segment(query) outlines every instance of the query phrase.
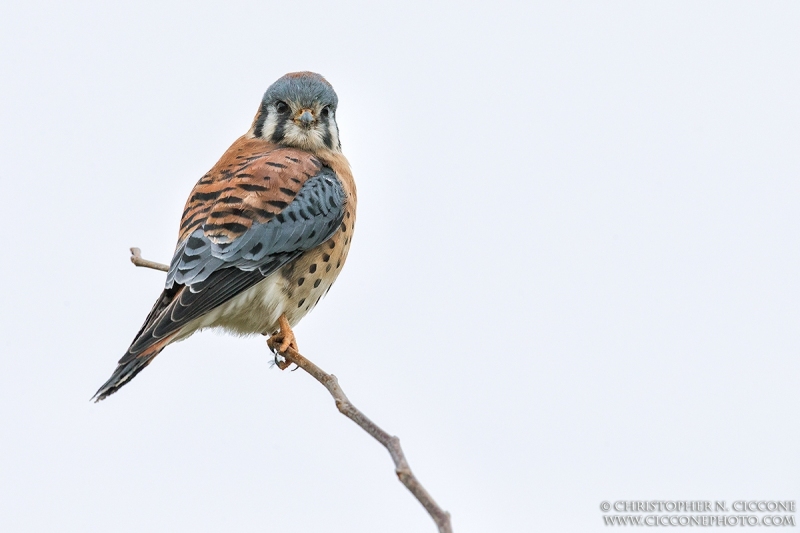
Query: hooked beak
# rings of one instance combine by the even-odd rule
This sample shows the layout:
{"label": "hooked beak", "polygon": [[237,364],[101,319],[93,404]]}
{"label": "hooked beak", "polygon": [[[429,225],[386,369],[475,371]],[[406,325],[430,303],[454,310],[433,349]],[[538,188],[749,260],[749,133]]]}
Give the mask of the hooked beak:
{"label": "hooked beak", "polygon": [[294,120],[304,127],[309,127],[315,120],[312,111],[309,109],[301,109]]}

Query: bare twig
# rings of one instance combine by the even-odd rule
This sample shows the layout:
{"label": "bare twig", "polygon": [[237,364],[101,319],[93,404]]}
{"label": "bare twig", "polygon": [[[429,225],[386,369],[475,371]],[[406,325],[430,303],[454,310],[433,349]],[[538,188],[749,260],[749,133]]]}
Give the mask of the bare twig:
{"label": "bare twig", "polygon": [[135,265],[139,267],[144,267],[162,271],[167,272],[169,269],[168,265],[144,259],[141,256],[141,250],[135,246],[130,249],[131,253],[131,262]]}
{"label": "bare twig", "polygon": [[352,420],[384,446],[388,451],[395,465],[395,471],[399,479],[426,509],[435,522],[440,533],[452,533],[449,513],[440,508],[412,472],[402,450],[399,438],[390,435],[373,422],[351,403],[339,385],[336,377],[325,372],[294,349],[290,347],[281,355],[304,370],[326,387],[335,401],[336,406],[341,413]]}
{"label": "bare twig", "polygon": [[[402,450],[399,438],[389,434],[374,423],[351,403],[339,385],[336,377],[325,372],[290,346],[285,352],[279,354],[285,358],[300,367],[323,385],[324,385],[334,399],[337,409],[344,415],[349,418],[384,446],[388,451],[395,465],[395,471],[399,479],[423,506],[435,522],[440,533],[453,533],[449,513],[438,506],[431,496],[418,480],[411,470]],[[134,265],[168,272],[168,266],[160,263],[143,259],[139,248],[133,247],[131,251],[131,260]],[[275,348],[271,342],[270,346]]]}

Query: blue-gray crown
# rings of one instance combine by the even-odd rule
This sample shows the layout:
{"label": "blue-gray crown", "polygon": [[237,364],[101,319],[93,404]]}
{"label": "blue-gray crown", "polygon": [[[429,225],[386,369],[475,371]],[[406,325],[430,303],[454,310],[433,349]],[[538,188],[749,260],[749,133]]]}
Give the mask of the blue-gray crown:
{"label": "blue-gray crown", "polygon": [[311,107],[313,102],[318,101],[324,106],[331,106],[335,112],[338,102],[338,98],[333,88],[322,75],[311,72],[297,72],[286,74],[271,85],[263,96],[262,103],[266,105],[280,101],[293,102],[302,107]]}

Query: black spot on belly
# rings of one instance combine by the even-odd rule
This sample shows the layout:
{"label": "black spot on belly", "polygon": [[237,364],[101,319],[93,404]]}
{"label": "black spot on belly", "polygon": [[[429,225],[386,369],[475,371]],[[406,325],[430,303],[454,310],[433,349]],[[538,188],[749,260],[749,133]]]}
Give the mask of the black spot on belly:
{"label": "black spot on belly", "polygon": [[297,307],[300,308],[304,304],[305,300],[305,298],[300,300]]}
{"label": "black spot on belly", "polygon": [[321,279],[317,279],[314,283],[313,287],[316,288],[320,285],[321,281]]}
{"label": "black spot on belly", "polygon": [[326,253],[325,252],[322,256],[322,258],[324,262],[328,262],[330,259],[330,255]]}
{"label": "black spot on belly", "polygon": [[334,240],[330,240],[328,244],[329,248],[332,249],[335,247],[335,243]]}
{"label": "black spot on belly", "polygon": [[302,286],[305,280],[306,279],[302,277],[298,279],[297,284],[298,286]]}
{"label": "black spot on belly", "polygon": [[316,264],[312,264],[309,268],[309,272],[312,273],[316,272],[317,267]]}
{"label": "black spot on belly", "polygon": [[330,272],[330,271],[332,267],[331,263],[330,265],[329,263],[326,267],[326,272]]}

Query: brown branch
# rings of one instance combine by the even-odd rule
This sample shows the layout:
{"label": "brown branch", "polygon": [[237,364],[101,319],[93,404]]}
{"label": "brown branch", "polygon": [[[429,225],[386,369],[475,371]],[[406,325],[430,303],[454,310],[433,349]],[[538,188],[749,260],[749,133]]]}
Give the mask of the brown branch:
{"label": "brown branch", "polygon": [[373,422],[351,403],[339,385],[336,377],[325,372],[294,349],[290,347],[281,355],[304,370],[319,382],[325,386],[335,401],[336,406],[341,413],[352,420],[384,446],[388,451],[395,465],[395,471],[399,479],[426,509],[435,522],[440,533],[452,533],[449,514],[438,506],[431,496],[418,480],[411,470],[402,450],[399,438],[390,435]]}
{"label": "brown branch", "polygon": [[[452,533],[449,513],[438,506],[431,496],[418,480],[411,470],[401,447],[399,438],[389,434],[374,423],[351,403],[339,385],[336,377],[325,372],[290,346],[285,352],[279,353],[285,359],[301,368],[318,381],[326,388],[334,399],[337,409],[383,445],[388,451],[395,465],[395,472],[399,479],[423,506],[435,522],[440,533]],[[131,248],[131,260],[134,265],[168,272],[168,266],[163,264],[143,259],[139,248]]]}

